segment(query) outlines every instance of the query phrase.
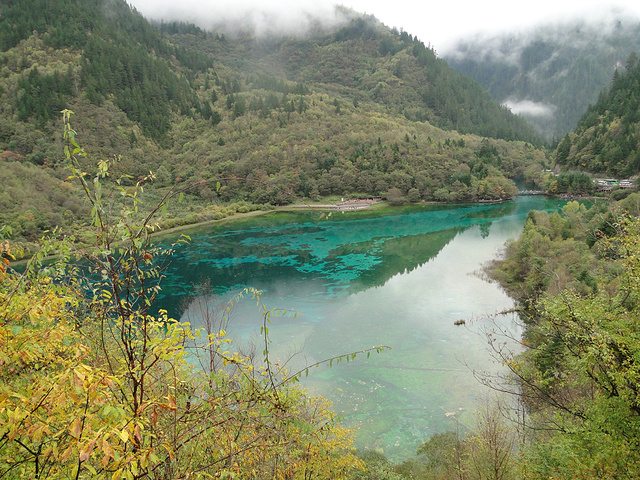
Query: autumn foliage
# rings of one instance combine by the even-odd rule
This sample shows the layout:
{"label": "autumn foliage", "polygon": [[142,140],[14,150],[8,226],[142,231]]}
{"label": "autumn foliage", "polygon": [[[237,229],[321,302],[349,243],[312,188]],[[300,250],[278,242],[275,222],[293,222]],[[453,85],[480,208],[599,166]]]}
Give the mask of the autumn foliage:
{"label": "autumn foliage", "polygon": [[[153,310],[153,299],[159,288],[160,264],[156,260],[170,253],[151,246],[149,239],[149,216],[139,220],[136,207],[142,182],[134,189],[120,189],[122,210],[119,217],[108,216],[100,181],[109,173],[109,162],[101,163],[93,179],[78,168],[76,157],[83,154],[69,123],[70,112],[65,112],[65,152],[74,181],[79,181],[92,206],[92,221],[97,241],[92,249],[77,253],[71,249],[72,239],[44,242],[22,273],[6,267],[0,270],[0,478],[103,478],[114,479],[247,478],[341,478],[362,463],[351,454],[351,432],[341,427],[327,400],[309,396],[266,358],[259,362],[235,351],[224,330],[198,329]],[[58,260],[45,264],[44,255],[55,250]],[[10,243],[2,241],[2,253],[10,255]],[[259,292],[245,292],[259,302]],[[82,269],[73,265],[82,256]],[[262,309],[265,320],[273,313]],[[197,362],[201,357],[215,361]]]}

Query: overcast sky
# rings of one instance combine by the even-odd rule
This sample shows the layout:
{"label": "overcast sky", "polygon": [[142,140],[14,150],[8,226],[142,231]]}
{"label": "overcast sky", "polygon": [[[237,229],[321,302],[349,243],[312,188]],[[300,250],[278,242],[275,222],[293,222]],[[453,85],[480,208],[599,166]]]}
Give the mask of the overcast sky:
{"label": "overcast sky", "polygon": [[443,53],[461,37],[467,37],[480,32],[491,33],[522,30],[533,25],[552,22],[562,22],[576,18],[599,20],[610,18],[612,9],[629,17],[640,18],[640,0],[612,0],[608,2],[589,0],[351,0],[337,2],[333,0],[129,0],[145,17],[159,19],[180,19],[194,22],[205,28],[210,28],[215,20],[232,19],[238,21],[250,21],[257,24],[259,30],[264,28],[281,29],[290,27],[293,31],[305,27],[304,15],[313,12],[328,20],[332,18],[333,4],[340,3],[361,12],[372,14],[389,27],[401,28],[428,44],[433,45],[438,53]]}

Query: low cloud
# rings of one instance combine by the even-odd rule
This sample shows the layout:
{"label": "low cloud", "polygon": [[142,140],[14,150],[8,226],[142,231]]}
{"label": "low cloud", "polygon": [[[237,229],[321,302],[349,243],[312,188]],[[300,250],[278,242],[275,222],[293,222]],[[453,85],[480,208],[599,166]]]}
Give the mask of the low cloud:
{"label": "low cloud", "polygon": [[573,14],[565,13],[552,17],[547,21],[528,24],[513,29],[507,21],[501,29],[486,29],[461,37],[446,50],[444,56],[453,60],[457,60],[471,56],[477,60],[504,62],[514,66],[519,64],[523,49],[537,42],[542,42],[560,47],[578,50],[588,48],[595,40],[604,38],[623,28],[635,28],[640,18],[637,12],[618,6],[599,5]]}
{"label": "low cloud", "polygon": [[249,32],[258,36],[270,34],[302,34],[314,28],[339,25],[347,21],[343,11],[328,3],[308,0],[285,0],[277,2],[266,2],[255,0],[219,0],[208,4],[194,0],[184,0],[180,2],[161,0],[133,0],[133,5],[147,18],[160,21],[172,21],[177,20],[193,23],[206,30],[217,31],[232,35],[239,32]]}
{"label": "low cloud", "polygon": [[553,105],[529,100],[518,100],[513,98],[509,98],[502,104],[509,108],[514,114],[542,119],[547,118],[553,118],[557,107]]}

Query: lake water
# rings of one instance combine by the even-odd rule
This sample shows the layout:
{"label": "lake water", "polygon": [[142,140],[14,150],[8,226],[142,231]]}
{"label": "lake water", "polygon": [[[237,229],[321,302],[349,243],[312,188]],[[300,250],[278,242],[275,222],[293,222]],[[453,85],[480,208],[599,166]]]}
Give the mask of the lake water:
{"label": "lake water", "polygon": [[[378,449],[395,461],[412,456],[420,443],[434,433],[457,428],[473,428],[474,408],[491,393],[474,377],[474,371],[500,372],[502,367],[492,359],[486,340],[486,332],[506,328],[518,334],[519,325],[514,314],[496,315],[513,307],[513,301],[496,285],[484,281],[477,274],[484,263],[498,256],[506,240],[519,235],[529,210],[557,209],[561,202],[540,197],[519,197],[515,201],[494,205],[408,207],[379,213],[367,212],[334,213],[328,217],[319,213],[279,214],[219,224],[190,231],[191,243],[177,249],[167,272],[160,305],[178,319],[189,304],[186,317],[196,325],[202,322],[202,305],[210,305],[211,296],[195,299],[196,286],[205,284],[223,300],[247,285],[263,291],[262,299],[268,307],[295,310],[299,315],[273,318],[269,329],[272,357],[293,372],[319,360],[380,345],[391,346],[389,351],[358,356],[355,360],[313,369],[301,382],[312,393],[333,400],[335,410],[344,414],[344,425],[357,428],[357,447]],[[228,331],[237,345],[257,344],[256,351],[263,352],[258,337],[262,318],[254,302],[247,300],[236,305]],[[462,318],[466,325],[453,325]]]}

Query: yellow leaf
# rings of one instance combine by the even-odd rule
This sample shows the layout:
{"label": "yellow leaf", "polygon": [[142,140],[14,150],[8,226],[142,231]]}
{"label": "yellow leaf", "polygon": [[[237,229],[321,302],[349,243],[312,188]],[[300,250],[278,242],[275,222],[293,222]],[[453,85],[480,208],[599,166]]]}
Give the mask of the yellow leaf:
{"label": "yellow leaf", "polygon": [[163,443],[163,446],[168,453],[169,453],[170,459],[175,459],[175,454],[173,450],[169,444],[167,443]]}
{"label": "yellow leaf", "polygon": [[157,425],[158,418],[159,416],[156,408],[154,406],[154,408],[151,415],[151,422],[154,427]]}
{"label": "yellow leaf", "polygon": [[117,432],[119,437],[120,437],[123,442],[123,443],[127,443],[129,439],[129,433],[125,430],[127,429],[123,429],[122,431]]}
{"label": "yellow leaf", "polygon": [[72,452],[73,446],[69,446],[63,453],[60,458],[60,459],[63,463],[67,461],[69,457]]}
{"label": "yellow leaf", "polygon": [[86,445],[84,449],[80,452],[79,459],[82,463],[88,460],[92,454],[95,443],[95,439]]}
{"label": "yellow leaf", "polygon": [[107,457],[114,457],[114,451],[110,443],[105,439],[103,439],[102,442],[102,450]]}
{"label": "yellow leaf", "polygon": [[81,437],[80,436],[82,432],[82,422],[80,418],[76,418],[69,428],[69,432],[73,437],[77,439]]}

